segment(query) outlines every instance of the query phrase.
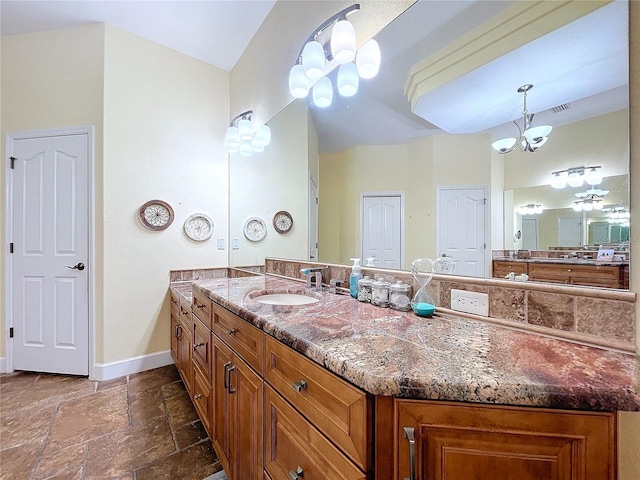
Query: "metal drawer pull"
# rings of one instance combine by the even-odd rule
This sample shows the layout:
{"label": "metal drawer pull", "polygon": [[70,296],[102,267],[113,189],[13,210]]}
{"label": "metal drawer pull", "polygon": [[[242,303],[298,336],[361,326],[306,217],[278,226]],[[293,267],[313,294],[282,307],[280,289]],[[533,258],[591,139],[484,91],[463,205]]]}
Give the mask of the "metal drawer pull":
{"label": "metal drawer pull", "polygon": [[181,333],[182,327],[181,325],[176,325],[175,330],[175,337],[179,339],[181,337]]}
{"label": "metal drawer pull", "polygon": [[231,329],[226,331],[227,335],[233,335],[238,331],[235,329]]}
{"label": "metal drawer pull", "polygon": [[296,480],[300,478],[304,478],[304,472],[302,468],[299,465],[295,471],[291,470],[289,472],[289,476],[291,480]]}
{"label": "metal drawer pull", "polygon": [[206,307],[205,306],[204,304],[196,304],[196,307],[201,309],[202,308]]}
{"label": "metal drawer pull", "polygon": [[415,480],[415,438],[414,434],[415,430],[413,427],[403,427],[404,433],[404,438],[407,438],[409,443],[409,453],[410,473],[410,477],[404,480]]}
{"label": "metal drawer pull", "polygon": [[303,379],[301,379],[300,382],[294,382],[292,383],[292,387],[298,392],[302,391],[302,390],[307,388],[307,382]]}
{"label": "metal drawer pull", "polygon": [[202,396],[201,394],[197,394],[195,395],[194,396],[194,400],[197,400],[201,398]]}
{"label": "metal drawer pull", "polygon": [[199,347],[204,345],[206,343],[197,343],[193,345],[193,348],[194,350]]}
{"label": "metal drawer pull", "polygon": [[223,376],[224,386],[225,389],[228,389],[227,376],[227,369],[231,366],[231,362],[229,361],[224,364]]}
{"label": "metal drawer pull", "polygon": [[235,368],[237,367],[233,366],[227,370],[228,380],[228,392],[231,394],[236,393],[236,389],[233,389],[231,383],[231,372],[237,369]]}

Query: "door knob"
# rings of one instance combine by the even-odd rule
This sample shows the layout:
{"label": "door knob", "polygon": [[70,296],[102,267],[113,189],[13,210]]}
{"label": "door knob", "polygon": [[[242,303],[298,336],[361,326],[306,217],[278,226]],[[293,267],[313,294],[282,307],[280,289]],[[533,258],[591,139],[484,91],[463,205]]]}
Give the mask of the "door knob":
{"label": "door knob", "polygon": [[79,263],[73,266],[70,266],[66,265],[66,268],[72,269],[76,269],[80,271],[84,270],[85,266],[82,262]]}

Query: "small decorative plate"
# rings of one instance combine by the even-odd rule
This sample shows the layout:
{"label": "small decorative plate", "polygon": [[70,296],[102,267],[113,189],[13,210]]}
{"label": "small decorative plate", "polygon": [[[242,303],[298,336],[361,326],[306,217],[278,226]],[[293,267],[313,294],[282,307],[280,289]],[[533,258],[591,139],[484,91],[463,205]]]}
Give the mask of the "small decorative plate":
{"label": "small decorative plate", "polygon": [[191,215],[185,220],[184,229],[186,235],[193,240],[198,241],[204,241],[211,237],[214,225],[210,217],[203,213],[196,213]]}
{"label": "small decorative plate", "polygon": [[279,211],[274,215],[273,220],[273,226],[277,232],[283,234],[289,232],[293,226],[293,221],[292,217],[290,213],[286,211]]}
{"label": "small decorative plate", "polygon": [[244,234],[247,239],[253,242],[261,241],[265,236],[267,232],[266,224],[261,218],[257,217],[251,217],[245,221],[243,229]]}
{"label": "small decorative plate", "polygon": [[161,200],[152,200],[142,205],[139,210],[139,218],[141,222],[146,228],[157,231],[166,229],[170,226],[174,219],[174,212],[171,206],[167,203]]}

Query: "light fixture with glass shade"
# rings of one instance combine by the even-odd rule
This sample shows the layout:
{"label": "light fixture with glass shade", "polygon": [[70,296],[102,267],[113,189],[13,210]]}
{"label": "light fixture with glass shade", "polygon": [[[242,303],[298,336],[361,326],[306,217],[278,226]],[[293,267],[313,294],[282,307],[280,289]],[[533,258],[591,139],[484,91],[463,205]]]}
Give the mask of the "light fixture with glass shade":
{"label": "light fixture with glass shade", "polygon": [[516,126],[518,130],[518,137],[503,138],[492,143],[492,148],[502,154],[507,154],[514,150],[517,146],[524,152],[534,152],[547,142],[548,136],[554,127],[546,125],[533,127],[531,124],[535,115],[527,111],[527,92],[533,88],[533,84],[525,84],[518,88],[517,92],[523,94],[522,128],[516,121],[513,122]]}
{"label": "light fixture with glass shade", "polygon": [[543,208],[541,204],[537,204],[529,203],[531,204],[521,205],[518,209],[518,213],[521,215],[535,215],[543,213]]}
{"label": "light fixture with glass shade", "polygon": [[251,156],[253,152],[262,152],[266,146],[270,143],[271,137],[270,127],[265,124],[255,129],[251,118],[254,111],[250,110],[240,114],[233,118],[228,127],[224,139],[224,151],[227,153],[239,153],[245,156]]}
{"label": "light fixture with glass shade", "polygon": [[576,193],[575,196],[581,200],[574,201],[573,209],[578,212],[582,211],[603,210],[603,197],[607,195],[610,191],[592,188],[582,192]]}
{"label": "light fixture with glass shade", "polygon": [[327,75],[337,68],[337,90],[342,97],[350,97],[357,93],[361,79],[369,79],[375,77],[379,71],[381,60],[380,48],[376,40],[370,39],[361,48],[357,49],[355,29],[346,16],[360,9],[360,4],[354,4],[333,16],[316,29],[312,35],[308,38],[300,52],[296,64],[291,68],[289,76],[289,91],[294,98],[305,98],[311,89],[314,104],[319,107],[328,107],[333,99],[333,93],[329,94],[327,89],[333,90],[333,85]]}
{"label": "light fixture with glass shade", "polygon": [[553,188],[560,189],[564,188],[568,185],[575,188],[581,187],[586,182],[587,184],[592,186],[599,185],[603,180],[602,174],[600,170],[603,167],[599,166],[581,167],[574,167],[563,170],[552,172],[552,179],[550,184]]}

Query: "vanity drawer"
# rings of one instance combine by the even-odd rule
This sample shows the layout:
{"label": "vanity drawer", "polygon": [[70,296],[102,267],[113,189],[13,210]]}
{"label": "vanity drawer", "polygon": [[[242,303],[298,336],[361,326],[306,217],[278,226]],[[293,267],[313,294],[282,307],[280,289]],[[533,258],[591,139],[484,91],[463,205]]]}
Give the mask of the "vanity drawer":
{"label": "vanity drawer", "polygon": [[171,314],[176,314],[174,315],[179,316],[180,312],[180,298],[177,292],[170,290],[170,308]]}
{"label": "vanity drawer", "polygon": [[264,363],[264,333],[260,330],[241,318],[217,304],[213,304],[213,332],[234,350],[253,368],[262,376]]}
{"label": "vanity drawer", "polygon": [[365,480],[367,475],[358,468],[341,452],[273,390],[268,385],[265,389],[265,469],[273,480],[290,480],[297,476],[306,480]]}
{"label": "vanity drawer", "polygon": [[212,301],[198,292],[194,288],[193,293],[193,300],[192,309],[194,314],[210,329],[212,328]]}
{"label": "vanity drawer", "polygon": [[182,324],[184,328],[188,331],[192,331],[192,315],[191,306],[185,301],[181,299],[179,309],[179,317]]}
{"label": "vanity drawer", "polygon": [[512,272],[516,274],[528,273],[528,264],[524,262],[493,261],[493,277],[497,277],[504,278],[508,273]]}
{"label": "vanity drawer", "polygon": [[211,332],[194,314],[193,323],[193,352],[192,357],[194,362],[200,367],[206,378],[211,378],[211,355],[212,349]]}
{"label": "vanity drawer", "polygon": [[366,393],[353,386],[271,337],[266,335],[266,358],[265,379],[313,424],[326,435],[354,461],[361,468],[367,472],[371,464],[371,446],[369,442],[371,425],[368,404],[370,400]]}
{"label": "vanity drawer", "polygon": [[194,373],[193,392],[192,400],[198,414],[205,429],[211,438],[211,428],[212,404],[212,390],[211,386],[207,380],[208,377],[195,365],[193,369]]}

